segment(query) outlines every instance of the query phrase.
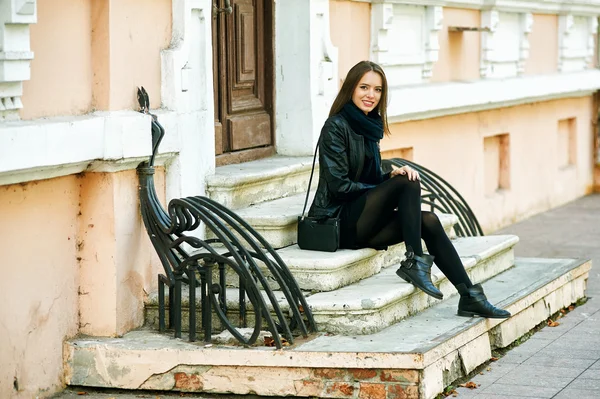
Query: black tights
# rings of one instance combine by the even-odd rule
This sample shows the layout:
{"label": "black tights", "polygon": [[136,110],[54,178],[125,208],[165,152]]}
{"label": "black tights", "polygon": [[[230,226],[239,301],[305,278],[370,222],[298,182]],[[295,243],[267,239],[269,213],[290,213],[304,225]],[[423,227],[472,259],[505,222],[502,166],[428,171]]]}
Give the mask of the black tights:
{"label": "black tights", "polygon": [[473,286],[454,247],[445,232],[436,214],[428,211],[421,211],[421,190],[419,181],[410,181],[404,174],[389,179],[365,193],[364,207],[356,222],[356,243],[362,247],[382,247],[399,243],[405,240],[406,246],[411,248],[416,255],[423,255],[421,237],[425,242],[429,253],[435,257],[435,263],[454,286],[463,283],[468,287]]}

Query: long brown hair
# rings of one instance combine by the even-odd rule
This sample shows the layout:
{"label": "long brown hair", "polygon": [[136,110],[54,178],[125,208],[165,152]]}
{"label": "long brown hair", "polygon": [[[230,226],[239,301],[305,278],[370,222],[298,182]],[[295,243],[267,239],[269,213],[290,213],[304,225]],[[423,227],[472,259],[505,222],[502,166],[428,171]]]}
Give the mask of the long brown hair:
{"label": "long brown hair", "polygon": [[352,96],[356,87],[359,83],[361,79],[367,72],[372,71],[377,73],[381,76],[382,82],[382,91],[380,100],[375,109],[378,112],[382,119],[384,129],[384,133],[389,134],[389,129],[387,119],[388,86],[386,76],[380,65],[370,61],[361,61],[350,69],[343,83],[341,88],[332,105],[330,111],[329,116],[337,114],[341,111],[345,104],[352,100]]}

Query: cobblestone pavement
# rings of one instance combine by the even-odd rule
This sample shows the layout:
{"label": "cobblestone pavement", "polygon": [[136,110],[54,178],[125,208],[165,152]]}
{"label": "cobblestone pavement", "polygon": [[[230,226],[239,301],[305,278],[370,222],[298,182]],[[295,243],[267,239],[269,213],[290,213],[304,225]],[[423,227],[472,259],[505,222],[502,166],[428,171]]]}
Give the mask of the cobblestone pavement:
{"label": "cobblestone pavement", "polygon": [[560,325],[553,327],[545,327],[497,361],[492,363],[471,381],[479,385],[477,389],[457,388],[458,398],[497,399],[531,399],[540,398],[575,399],[600,399],[600,195],[590,195],[559,208],[537,215],[498,231],[498,234],[517,234],[521,239],[515,251],[519,257],[591,258],[593,263],[588,282],[588,301],[559,320]]}
{"label": "cobblestone pavement", "polygon": [[[517,234],[521,239],[516,248],[516,255],[522,257],[579,258],[592,258],[594,266],[590,272],[587,294],[589,300],[559,320],[560,325],[541,329],[525,342],[511,350],[497,361],[492,363],[471,381],[479,385],[476,389],[456,388],[457,398],[498,399],[533,399],[540,398],[575,399],[600,399],[600,195],[590,195],[561,207],[537,215],[496,232],[498,234]],[[64,399],[84,398],[103,399],[168,398],[185,397],[230,399],[233,396],[148,393],[135,393],[82,390],[65,390],[55,398]],[[77,392],[86,392],[86,396],[80,396]]]}

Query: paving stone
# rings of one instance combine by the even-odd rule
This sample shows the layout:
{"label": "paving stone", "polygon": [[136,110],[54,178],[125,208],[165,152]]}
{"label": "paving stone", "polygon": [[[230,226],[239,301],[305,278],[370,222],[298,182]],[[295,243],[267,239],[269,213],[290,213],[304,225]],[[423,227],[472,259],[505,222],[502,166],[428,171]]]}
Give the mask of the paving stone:
{"label": "paving stone", "polygon": [[[560,337],[566,333],[566,330],[562,331],[547,327],[535,333],[534,337],[538,337],[542,339],[553,340],[559,339]],[[527,346],[527,343],[523,344]]]}
{"label": "paving stone", "polygon": [[505,394],[500,394],[498,395],[494,394],[490,394],[482,393],[474,397],[477,399],[543,399],[543,397],[523,396],[516,396],[512,395],[508,396]]}
{"label": "paving stone", "polygon": [[600,369],[600,360],[599,360],[591,366],[590,365],[590,369]]}
{"label": "paving stone", "polygon": [[586,370],[589,366],[593,364],[596,359],[587,359],[562,356],[552,356],[546,353],[540,354],[539,352],[522,363],[524,366],[531,365],[550,367],[563,367],[581,371]]}
{"label": "paving stone", "polygon": [[529,385],[533,385],[537,386],[541,384],[544,385],[556,378],[562,378],[571,381],[581,374],[582,370],[577,370],[561,367],[548,367],[536,365],[520,365],[502,378],[506,381],[512,380]]}
{"label": "paving stone", "polygon": [[566,388],[554,397],[556,399],[598,399],[600,395],[599,395],[598,391],[593,390],[589,390],[577,389]]}
{"label": "paving stone", "polygon": [[504,355],[501,359],[503,363],[509,363],[517,365],[521,364],[529,359],[533,354],[534,353],[528,352],[517,353],[510,351],[508,353]]}
{"label": "paving stone", "polygon": [[[483,390],[481,394],[491,394],[498,395],[504,399],[511,398],[514,396],[526,396],[532,393],[532,386],[516,385],[500,383],[495,383]],[[535,386],[533,393],[540,398],[551,398],[559,392],[561,388],[554,386]],[[479,395],[476,397],[479,399]]]}
{"label": "paving stone", "polygon": [[[570,389],[595,390],[600,392],[600,379],[595,379],[583,378],[579,377],[570,383],[568,387]],[[599,392],[598,396],[600,396]]]}
{"label": "paving stone", "polygon": [[591,368],[587,370],[578,377],[578,379],[591,379],[600,380],[600,370],[596,369],[591,369]]}
{"label": "paving stone", "polygon": [[570,349],[566,343],[564,347],[559,349],[555,348],[544,348],[537,353],[537,355],[541,356],[556,357],[560,357],[582,359],[587,359],[596,360],[600,359],[600,349],[595,349],[581,350]]}
{"label": "paving stone", "polygon": [[529,339],[510,351],[509,353],[518,353],[520,354],[535,353],[541,350],[547,346],[554,341],[553,339],[543,338],[536,339]]}
{"label": "paving stone", "polygon": [[570,339],[571,340],[567,340],[559,339],[561,340],[556,340],[548,345],[546,348],[549,349],[561,349],[567,347],[571,349],[578,350],[585,350],[591,347],[598,347],[598,344],[591,344],[590,342]]}

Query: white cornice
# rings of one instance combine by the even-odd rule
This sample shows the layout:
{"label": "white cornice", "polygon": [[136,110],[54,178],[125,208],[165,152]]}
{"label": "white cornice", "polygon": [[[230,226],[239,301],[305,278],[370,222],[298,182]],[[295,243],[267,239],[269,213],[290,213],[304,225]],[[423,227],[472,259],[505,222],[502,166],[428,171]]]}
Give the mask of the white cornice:
{"label": "white cornice", "polygon": [[525,12],[555,14],[563,14],[568,13],[578,15],[600,15],[600,0],[587,0],[571,1],[549,0],[463,0],[461,1],[455,0],[354,0],[353,1],[373,3],[373,4],[388,3],[392,3],[425,6],[439,6],[457,8],[486,9],[496,8],[496,9],[507,12]]}
{"label": "white cornice", "polygon": [[[43,119],[32,121],[7,122],[0,124],[0,185],[12,184],[67,175],[87,171],[113,171],[133,169],[151,153],[150,116],[130,111],[96,113],[84,116]],[[394,123],[505,107],[529,103],[589,95],[600,88],[600,69],[580,72],[496,80],[483,80],[471,83],[442,83],[390,89],[391,102],[388,111],[389,122]],[[181,130],[186,128],[182,121],[187,115],[166,111],[157,111],[161,123],[168,132],[160,148],[163,160],[173,159],[181,150]]]}
{"label": "white cornice", "polygon": [[[133,169],[141,162],[148,159],[151,153],[151,131],[150,116],[132,111],[102,112],[76,117],[62,117],[24,121],[6,122],[0,124],[0,185],[13,184],[35,180],[51,178],[89,171],[97,172]],[[168,158],[179,152],[179,140],[177,128],[177,116],[171,112],[159,112],[159,119],[168,132],[160,148],[162,158]]]}
{"label": "white cornice", "polygon": [[388,122],[393,123],[500,108],[536,102],[589,95],[600,88],[600,70],[593,70],[579,72],[538,76],[483,80],[470,83],[456,82],[407,87],[390,88],[390,104],[388,108]]}

